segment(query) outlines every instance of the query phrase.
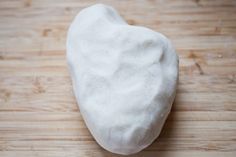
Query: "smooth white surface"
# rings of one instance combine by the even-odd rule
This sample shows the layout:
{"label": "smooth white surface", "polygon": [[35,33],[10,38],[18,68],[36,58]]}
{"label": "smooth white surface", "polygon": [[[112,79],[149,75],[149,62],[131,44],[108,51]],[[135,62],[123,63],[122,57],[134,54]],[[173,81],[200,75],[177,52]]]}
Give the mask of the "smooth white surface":
{"label": "smooth white surface", "polygon": [[70,27],[68,32],[67,45],[67,58],[72,78],[74,91],[80,110],[88,128],[98,143],[104,148],[112,152],[120,154],[130,154],[135,153],[143,149],[152,143],[158,136],[169,113],[174,99],[178,77],[178,57],[169,40],[164,36],[147,28],[128,25],[113,8],[100,4],[98,4],[82,10],[76,17]]}

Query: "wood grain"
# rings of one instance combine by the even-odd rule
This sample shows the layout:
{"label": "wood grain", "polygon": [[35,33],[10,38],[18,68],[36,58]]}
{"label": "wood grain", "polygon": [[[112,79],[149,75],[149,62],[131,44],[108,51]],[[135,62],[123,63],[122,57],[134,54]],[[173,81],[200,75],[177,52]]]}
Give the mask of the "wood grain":
{"label": "wood grain", "polygon": [[95,3],[100,2],[114,6],[130,24],[146,26],[162,33],[170,38],[178,52],[180,59],[180,76],[176,99],[171,113],[159,138],[149,147],[134,156],[143,157],[155,156],[164,157],[180,157],[184,156],[199,157],[206,157],[210,156],[219,157],[236,157],[236,0],[169,0],[165,1],[159,0],[115,1],[65,0],[0,0],[0,157],[49,156],[64,157],[71,156],[106,157],[119,156],[103,150],[94,140],[88,131],[79,112],[72,90],[71,81],[69,76],[65,57],[66,49],[65,45],[68,26],[79,11],[83,8]]}

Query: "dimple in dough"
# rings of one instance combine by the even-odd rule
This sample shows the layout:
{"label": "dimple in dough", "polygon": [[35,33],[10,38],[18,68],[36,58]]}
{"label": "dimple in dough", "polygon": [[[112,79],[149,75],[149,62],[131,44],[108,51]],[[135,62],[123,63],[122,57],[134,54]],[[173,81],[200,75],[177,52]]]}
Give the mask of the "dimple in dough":
{"label": "dimple in dough", "polygon": [[140,151],[149,145],[157,138],[170,111],[175,95],[178,76],[178,57],[169,40],[163,35],[145,27],[128,25],[112,7],[101,4],[97,4],[82,10],[76,17],[69,28],[67,40],[67,59],[73,84],[74,91],[81,113],[86,124],[92,135],[101,146],[107,150],[114,153],[126,155],[135,153]]}

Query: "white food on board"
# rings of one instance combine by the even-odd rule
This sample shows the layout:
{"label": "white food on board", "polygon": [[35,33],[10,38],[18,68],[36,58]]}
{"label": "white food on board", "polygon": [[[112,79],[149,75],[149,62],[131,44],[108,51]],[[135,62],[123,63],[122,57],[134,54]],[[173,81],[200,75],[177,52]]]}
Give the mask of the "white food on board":
{"label": "white food on board", "polygon": [[171,43],[164,35],[144,27],[128,25],[112,7],[101,4],[96,4],[81,11],[76,17],[69,28],[67,42],[67,59],[72,79],[74,92],[82,115],[87,126],[98,143],[104,148],[114,153],[122,154],[126,155],[138,152],[145,148],[149,145],[157,138],[170,111],[175,95],[178,78],[178,57]]}

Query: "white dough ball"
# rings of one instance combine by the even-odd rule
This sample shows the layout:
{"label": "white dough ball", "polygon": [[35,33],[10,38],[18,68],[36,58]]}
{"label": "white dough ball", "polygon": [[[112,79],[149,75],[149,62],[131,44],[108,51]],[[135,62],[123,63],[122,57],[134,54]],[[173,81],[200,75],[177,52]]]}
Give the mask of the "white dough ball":
{"label": "white dough ball", "polygon": [[138,152],[145,148],[149,145],[157,138],[170,111],[175,95],[178,78],[178,57],[170,42],[164,35],[144,27],[128,25],[112,7],[100,4],[97,4],[82,10],[76,17],[70,27],[68,32],[67,45],[67,58],[73,83],[73,88],[80,110],[85,122],[91,133],[98,143],[104,148],[114,153],[123,154],[127,155]]}

